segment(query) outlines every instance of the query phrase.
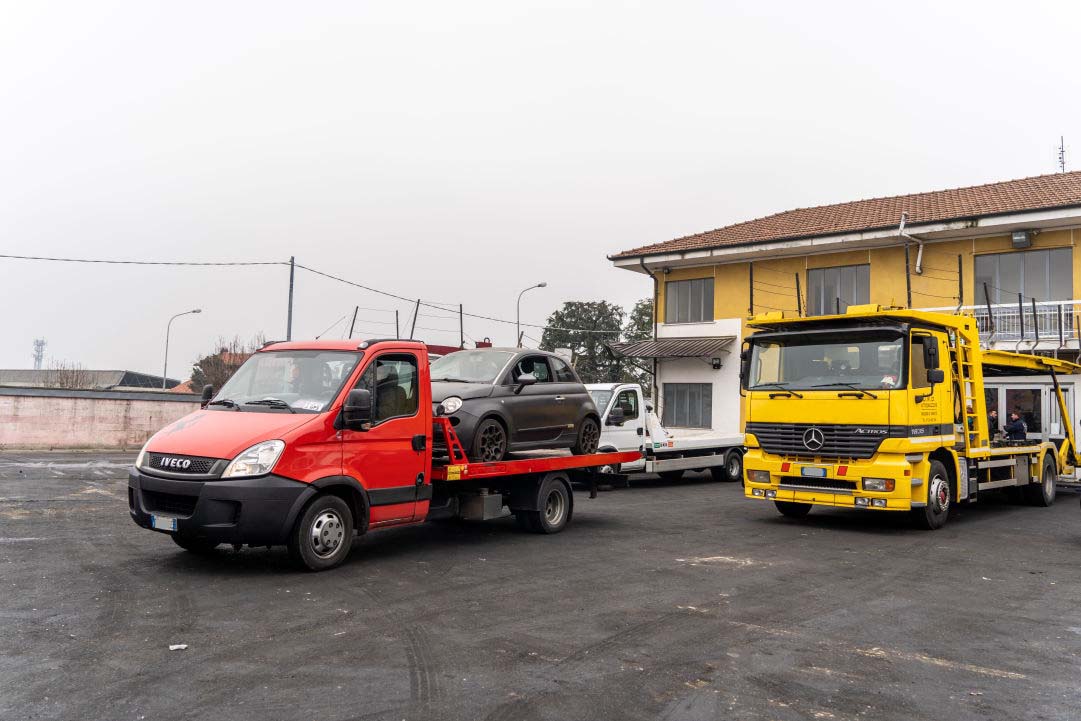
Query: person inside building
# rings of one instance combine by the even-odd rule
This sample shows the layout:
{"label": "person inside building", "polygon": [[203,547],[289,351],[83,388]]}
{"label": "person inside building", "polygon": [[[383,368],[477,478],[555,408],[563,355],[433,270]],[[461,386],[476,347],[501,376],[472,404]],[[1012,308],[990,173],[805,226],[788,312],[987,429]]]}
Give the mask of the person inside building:
{"label": "person inside building", "polygon": [[1004,429],[1008,440],[1013,441],[1025,441],[1027,438],[1027,427],[1021,416],[1017,411],[1012,411],[1009,416],[1009,421]]}
{"label": "person inside building", "polygon": [[998,416],[997,409],[993,408],[988,412],[988,428],[991,438],[993,438],[1002,430]]}

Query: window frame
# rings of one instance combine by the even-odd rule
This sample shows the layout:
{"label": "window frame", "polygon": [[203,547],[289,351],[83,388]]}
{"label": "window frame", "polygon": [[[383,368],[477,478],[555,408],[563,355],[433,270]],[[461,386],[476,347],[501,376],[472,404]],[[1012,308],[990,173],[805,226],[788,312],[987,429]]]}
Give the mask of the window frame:
{"label": "window frame", "polygon": [[[553,382],[558,383],[581,383],[574,370],[569,363],[562,358],[557,356],[547,356],[549,368],[553,375]],[[569,376],[569,380],[562,380],[558,378],[559,370],[555,367],[558,363],[566,371]]]}
{"label": "window frame", "polygon": [[[673,428],[713,429],[713,384],[708,382],[681,382],[679,383],[664,383],[662,390],[665,405],[662,409],[662,425]],[[701,398],[708,399],[709,411],[706,425],[692,425],[688,423],[678,423],[674,416],[676,409],[670,410],[674,404],[675,399],[671,389],[682,386],[693,386],[708,390]]]}
{"label": "window frame", "polygon": [[[1025,256],[1031,257],[1038,253],[1045,256],[1044,278],[1049,297],[1045,299],[1037,299],[1036,302],[1059,302],[1072,300],[1074,295],[1073,288],[1074,279],[1073,266],[1073,246],[1057,246],[1046,248],[1036,248],[998,252],[979,253],[974,256],[972,269],[974,298],[978,305],[986,302],[977,266],[983,261],[994,261],[993,271],[990,275],[989,290],[992,305],[1012,304],[1016,302],[1015,293],[1020,292],[1029,303],[1032,295],[1026,284]],[[1069,272],[1069,282],[1063,298],[1054,298],[1053,285],[1054,269],[1057,267],[1067,268]],[[1001,276],[1001,259],[1007,256],[1015,258],[1018,264],[1017,280],[1013,281],[1002,281]],[[1062,252],[1070,258],[1070,263],[1053,263],[1054,252]],[[1014,284],[1016,288],[1006,288],[1005,284]],[[1009,293],[1011,297],[1003,298],[1003,293]]]}
{"label": "window frame", "polygon": [[[813,295],[812,274],[824,274],[830,271],[838,272],[836,286],[839,290],[841,284],[840,271],[851,268],[855,270],[856,275],[855,282],[857,294],[856,302],[850,302],[844,298],[839,299],[846,305],[841,310],[842,314],[850,306],[870,303],[870,279],[871,263],[865,263],[828,266],[806,269],[807,303],[807,316],[814,316],[829,315],[836,314],[836,306],[827,306],[823,297],[820,312],[816,312],[816,304],[820,299]],[[859,277],[861,268],[866,268],[867,285],[866,300],[859,300]],[[822,283],[819,293],[824,293],[826,283]]]}
{"label": "window frame", "polygon": [[[716,315],[715,311],[716,295],[715,288],[716,282],[713,276],[707,277],[665,281],[665,324],[685,324],[714,322]],[[700,310],[703,312],[703,317],[699,319],[690,319],[690,313],[688,308],[688,320],[678,320],[678,296],[676,304],[671,302],[673,290],[678,294],[679,287],[692,283],[701,283],[703,289],[708,288],[709,301],[708,305],[705,298],[706,294],[703,290]],[[688,293],[688,307],[690,305],[690,294],[692,290],[689,286]],[[676,319],[672,319],[672,312],[676,312]]]}
{"label": "window frame", "polygon": [[612,408],[620,407],[619,402],[619,398],[625,394],[629,395],[632,400],[632,404],[636,413],[632,416],[625,415],[623,420],[634,420],[641,417],[641,408],[638,399],[638,393],[632,389],[625,389],[618,392],[610,403]]}
{"label": "window frame", "polygon": [[414,376],[416,384],[416,406],[413,413],[390,416],[384,419],[377,420],[376,415],[378,408],[378,382],[373,383],[372,390],[372,412],[371,429],[393,420],[416,417],[420,411],[419,397],[420,393],[419,368],[419,359],[416,354],[409,351],[399,350],[389,350],[372,357],[367,364],[363,366],[350,390],[360,389],[359,384],[370,367],[377,376],[378,369],[376,365],[382,358],[398,356],[411,359],[414,365]]}

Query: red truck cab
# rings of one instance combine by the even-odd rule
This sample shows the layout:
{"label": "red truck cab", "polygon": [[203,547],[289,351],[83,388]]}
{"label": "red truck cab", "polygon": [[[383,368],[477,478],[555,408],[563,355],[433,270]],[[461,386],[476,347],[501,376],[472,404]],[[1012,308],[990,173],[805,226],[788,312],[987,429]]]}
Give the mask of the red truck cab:
{"label": "red truck cab", "polygon": [[[469,465],[462,454],[432,468],[433,417],[427,348],[421,342],[401,340],[272,342],[251,356],[203,408],[163,428],[145,444],[129,474],[129,511],[137,525],[170,534],[178,546],[203,554],[222,544],[261,546],[287,545],[292,555],[313,571],[338,565],[348,553],[355,535],[377,528],[418,522],[441,515],[483,519],[506,515],[505,506],[533,530],[549,533],[563,529],[573,509],[571,475],[613,463],[612,454]],[[450,424],[442,426],[453,437]]]}

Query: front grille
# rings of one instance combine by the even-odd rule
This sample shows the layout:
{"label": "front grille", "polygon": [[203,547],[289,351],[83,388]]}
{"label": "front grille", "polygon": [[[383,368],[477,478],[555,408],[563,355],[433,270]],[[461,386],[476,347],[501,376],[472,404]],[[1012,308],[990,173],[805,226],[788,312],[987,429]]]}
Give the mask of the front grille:
{"label": "front grille", "polygon": [[206,475],[210,473],[219,459],[184,455],[155,453],[151,452],[146,466],[152,470],[158,470],[169,473],[197,475]]}
{"label": "front grille", "polygon": [[[890,426],[878,425],[775,423],[750,422],[746,424],[746,432],[754,434],[765,451],[775,455],[811,458],[867,459],[874,455],[883,439],[893,436]],[[821,434],[821,448],[808,447],[803,440],[811,429],[817,429]]]}
{"label": "front grille", "polygon": [[833,479],[804,477],[782,477],[780,484],[781,488],[791,487],[810,488],[826,490],[851,491],[856,490],[857,486],[856,482]]}
{"label": "front grille", "polygon": [[198,496],[192,496],[167,493],[155,491],[143,490],[142,495],[144,505],[148,511],[166,513],[181,516],[191,516],[198,501]]}

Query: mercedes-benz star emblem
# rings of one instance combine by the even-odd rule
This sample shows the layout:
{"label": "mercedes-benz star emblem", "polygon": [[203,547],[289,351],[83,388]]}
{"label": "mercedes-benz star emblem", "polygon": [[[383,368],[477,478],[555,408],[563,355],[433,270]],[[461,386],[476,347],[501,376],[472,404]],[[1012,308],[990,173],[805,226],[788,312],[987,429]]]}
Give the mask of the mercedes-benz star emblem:
{"label": "mercedes-benz star emblem", "polygon": [[815,426],[806,430],[803,435],[803,443],[806,448],[811,451],[818,451],[824,446],[824,435],[822,431]]}

